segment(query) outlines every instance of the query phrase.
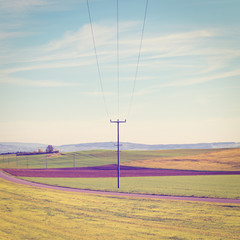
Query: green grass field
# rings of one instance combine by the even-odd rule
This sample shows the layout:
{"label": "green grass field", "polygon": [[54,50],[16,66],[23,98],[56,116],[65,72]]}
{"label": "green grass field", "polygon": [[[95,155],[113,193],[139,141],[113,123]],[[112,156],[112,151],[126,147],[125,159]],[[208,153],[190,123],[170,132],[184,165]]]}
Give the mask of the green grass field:
{"label": "green grass field", "polygon": [[240,206],[235,204],[223,204],[165,200],[133,198],[116,196],[103,196],[95,194],[86,194],[74,193],[42,189],[11,183],[4,180],[0,179],[0,187],[1,191],[0,198],[0,239],[17,240],[35,239],[37,240],[52,239],[57,240],[76,239],[104,239],[108,240],[117,239],[131,240],[160,239],[239,239],[240,233]]}
{"label": "green grass field", "polygon": [[219,175],[215,176],[186,176],[152,177],[126,177],[120,179],[120,189],[117,188],[117,178],[22,178],[31,181],[39,182],[51,185],[70,187],[74,188],[98,190],[114,191],[136,193],[159,194],[165,195],[186,196],[206,197],[221,198],[233,198],[240,199],[240,175]]}

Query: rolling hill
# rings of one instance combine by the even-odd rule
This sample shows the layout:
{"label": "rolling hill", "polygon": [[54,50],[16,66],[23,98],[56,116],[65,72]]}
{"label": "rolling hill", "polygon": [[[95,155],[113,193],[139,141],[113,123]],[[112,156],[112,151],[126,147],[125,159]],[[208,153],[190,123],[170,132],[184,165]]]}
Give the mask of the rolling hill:
{"label": "rolling hill", "polygon": [[[156,145],[142,144],[125,142],[121,142],[121,150],[159,150],[182,149],[201,149],[224,148],[240,148],[240,142],[223,142],[207,143],[185,144],[158,144]],[[90,150],[101,149],[112,150],[116,149],[115,142],[96,142],[94,143],[89,143],[73,144],[54,146],[54,147],[61,152],[70,152],[77,151]],[[8,142],[0,142],[0,153],[4,153],[22,151],[36,151],[39,149],[45,150],[48,144],[32,143]]]}

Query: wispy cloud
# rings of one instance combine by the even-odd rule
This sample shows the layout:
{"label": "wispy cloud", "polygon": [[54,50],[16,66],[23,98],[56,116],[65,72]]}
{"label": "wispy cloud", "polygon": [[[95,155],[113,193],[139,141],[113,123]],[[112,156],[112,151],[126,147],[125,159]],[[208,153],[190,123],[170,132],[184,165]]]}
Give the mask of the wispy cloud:
{"label": "wispy cloud", "polygon": [[68,68],[84,66],[91,64],[93,62],[85,61],[74,61],[70,62],[59,62],[43,63],[31,65],[20,67],[10,68],[0,71],[3,74],[10,74],[18,72],[30,71],[37,70],[46,69],[44,70],[51,69]]}
{"label": "wispy cloud", "polygon": [[203,0],[201,1],[195,1],[191,4],[199,5],[203,5],[216,4],[226,4],[235,3],[239,3],[239,1],[237,0]]}
{"label": "wispy cloud", "polygon": [[[202,77],[198,77],[177,82],[172,82],[174,83],[169,84],[169,86],[187,86],[196,84],[203,83],[210,81],[212,81],[218,79],[222,79],[229,78],[233,77],[240,76],[240,71],[239,69],[228,72],[225,72],[218,74]],[[168,86],[167,83],[166,86]]]}
{"label": "wispy cloud", "polygon": [[24,37],[27,35],[31,34],[30,33],[24,32],[0,32],[0,40],[13,38]]}
{"label": "wispy cloud", "polygon": [[1,77],[0,82],[0,83],[4,83],[16,85],[32,86],[37,87],[65,87],[78,86],[82,85],[80,83],[70,82],[65,82],[53,80],[45,80],[47,79],[41,80],[31,80],[23,78],[5,77]]}
{"label": "wispy cloud", "polygon": [[[69,6],[74,7],[73,4],[74,3],[80,2],[76,0],[71,0],[67,1],[61,0],[57,1],[55,0],[12,0],[10,1],[0,0],[0,10],[12,13],[22,12],[33,11],[31,10],[36,10],[38,11],[42,9],[46,11],[46,10],[55,11],[61,10],[71,7]],[[80,0],[81,3],[84,0]]]}
{"label": "wispy cloud", "polygon": [[159,91],[159,89],[170,87],[179,87],[190,86],[198,84],[205,83],[211,81],[223,79],[228,79],[234,77],[240,76],[240,70],[236,69],[238,70],[235,70],[218,74],[211,75],[202,77],[194,77],[186,79],[182,79],[177,81],[173,81],[165,83],[154,85],[137,91],[135,95],[137,95],[139,96],[151,94]]}
{"label": "wispy cloud", "polygon": [[0,9],[3,10],[10,12],[19,12],[28,10],[32,8],[39,7],[47,6],[51,5],[52,1],[48,1],[48,2],[44,0],[12,0],[10,1],[0,0]]}
{"label": "wispy cloud", "polygon": [[[198,30],[173,33],[162,35],[149,35],[144,38],[141,58],[140,61],[140,70],[149,71],[156,76],[161,75],[166,69],[172,71],[182,71],[185,69],[190,69],[187,74],[180,76],[179,80],[172,78],[168,84],[163,84],[159,87],[168,86],[179,86],[195,84],[219,78],[222,76],[228,76],[229,71],[225,73],[224,70],[231,60],[240,57],[240,51],[228,44],[227,40],[225,45],[213,44],[218,42],[218,38],[223,36],[225,32],[218,29],[202,29]],[[2,67],[1,73],[8,77],[19,72],[24,72],[36,70],[67,68],[90,66],[96,66],[96,61],[94,55],[91,32],[89,24],[85,24],[77,31],[69,31],[63,34],[61,38],[50,41],[48,44],[24,49],[14,48],[9,52],[1,54],[0,61],[6,64],[11,64],[15,67]],[[114,24],[93,24],[94,31],[100,65],[102,70],[109,72],[116,71],[116,30]],[[134,72],[138,55],[139,37],[134,30],[139,24],[139,22],[124,22],[120,24],[121,28],[120,35],[120,69],[122,69]],[[16,35],[20,35],[25,33],[0,33],[0,39]],[[29,1],[33,4],[45,4],[41,1]],[[221,69],[223,74],[213,73]],[[124,76],[124,79],[131,79],[133,76]],[[19,67],[13,65],[21,63]],[[238,72],[233,69],[232,74]],[[146,72],[145,76],[150,76]],[[187,79],[182,82],[181,79]],[[198,76],[197,78],[192,76]]]}
{"label": "wispy cloud", "polygon": [[[96,92],[98,91],[89,92],[91,91],[83,93],[86,95],[93,96],[95,96],[100,97],[98,96],[103,96],[103,93],[100,91]],[[116,92],[106,92],[105,90],[104,95],[105,96],[115,96],[116,94]]]}

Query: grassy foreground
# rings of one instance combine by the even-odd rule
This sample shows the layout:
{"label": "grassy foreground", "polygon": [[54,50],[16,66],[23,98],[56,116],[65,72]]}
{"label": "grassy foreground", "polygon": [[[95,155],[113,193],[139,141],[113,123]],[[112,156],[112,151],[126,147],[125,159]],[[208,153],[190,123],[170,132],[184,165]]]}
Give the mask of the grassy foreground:
{"label": "grassy foreground", "polygon": [[160,194],[164,195],[187,196],[205,197],[222,198],[233,198],[240,199],[240,175],[219,175],[215,176],[185,176],[151,177],[131,177],[121,178],[120,180],[121,186],[119,191],[117,187],[117,178],[23,178],[30,181],[39,182],[52,185],[62,186],[75,188],[99,190],[114,191],[137,193]]}
{"label": "grassy foreground", "polygon": [[65,239],[125,239],[137,240],[146,239],[239,239],[240,231],[240,206],[235,204],[222,204],[191,202],[119,197],[103,196],[92,194],[82,194],[40,189],[8,182],[4,180],[0,179],[0,187],[1,191],[0,198],[0,212],[1,216],[0,221],[0,239],[17,240],[24,239]]}

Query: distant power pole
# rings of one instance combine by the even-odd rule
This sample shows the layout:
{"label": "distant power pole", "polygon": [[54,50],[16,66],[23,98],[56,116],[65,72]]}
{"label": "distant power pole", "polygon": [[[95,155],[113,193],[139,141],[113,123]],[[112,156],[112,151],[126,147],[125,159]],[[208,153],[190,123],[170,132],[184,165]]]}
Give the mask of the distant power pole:
{"label": "distant power pole", "polygon": [[73,166],[75,169],[75,152],[73,156],[74,157],[73,159],[74,161],[73,162]]}
{"label": "distant power pole", "polygon": [[117,123],[117,156],[118,168],[118,172],[117,170],[118,174],[118,189],[120,186],[120,150],[119,135],[119,124],[122,123],[126,123],[126,120],[122,121],[121,121],[118,119],[115,121],[110,120],[111,123]]}

